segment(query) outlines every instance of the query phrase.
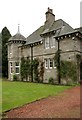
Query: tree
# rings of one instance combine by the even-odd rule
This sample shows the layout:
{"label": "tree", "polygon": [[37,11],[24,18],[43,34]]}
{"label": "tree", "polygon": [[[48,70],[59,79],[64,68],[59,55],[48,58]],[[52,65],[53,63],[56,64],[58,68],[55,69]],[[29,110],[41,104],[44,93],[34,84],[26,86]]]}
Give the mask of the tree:
{"label": "tree", "polygon": [[7,44],[8,40],[11,36],[11,35],[8,29],[6,28],[8,27],[4,27],[2,30],[1,35],[2,33],[2,76],[4,77],[8,77],[8,55]]}

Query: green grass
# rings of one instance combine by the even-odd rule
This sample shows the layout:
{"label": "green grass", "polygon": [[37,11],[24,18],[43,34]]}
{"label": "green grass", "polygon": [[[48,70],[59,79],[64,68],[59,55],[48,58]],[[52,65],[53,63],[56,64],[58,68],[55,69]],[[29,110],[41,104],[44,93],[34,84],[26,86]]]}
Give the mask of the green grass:
{"label": "green grass", "polygon": [[2,86],[2,110],[3,112],[16,107],[24,105],[24,104],[32,102],[37,100],[43,98],[53,95],[57,95],[61,92],[62,92],[67,89],[71,87],[69,86],[58,86],[54,85],[42,84],[35,83],[19,82],[15,82],[3,81]]}

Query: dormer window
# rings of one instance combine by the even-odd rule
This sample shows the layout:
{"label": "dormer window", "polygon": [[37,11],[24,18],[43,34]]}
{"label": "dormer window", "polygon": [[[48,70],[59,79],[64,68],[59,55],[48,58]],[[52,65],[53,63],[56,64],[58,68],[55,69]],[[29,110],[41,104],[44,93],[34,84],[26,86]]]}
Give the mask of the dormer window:
{"label": "dormer window", "polygon": [[46,37],[45,40],[45,49],[49,49],[49,37]]}
{"label": "dormer window", "polygon": [[53,48],[55,47],[55,39],[56,38],[52,37],[50,39],[50,47]]}

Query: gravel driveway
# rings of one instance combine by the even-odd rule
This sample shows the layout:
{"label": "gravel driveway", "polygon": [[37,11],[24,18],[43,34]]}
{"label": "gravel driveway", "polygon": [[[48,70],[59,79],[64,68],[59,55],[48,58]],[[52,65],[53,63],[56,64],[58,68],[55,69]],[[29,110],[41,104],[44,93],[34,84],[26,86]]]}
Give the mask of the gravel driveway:
{"label": "gravel driveway", "polygon": [[9,118],[80,118],[80,86],[76,86],[78,87],[74,87],[70,89],[66,90],[62,93],[57,96],[53,96],[43,99],[40,100],[29,104],[23,106],[18,108],[13,109],[6,113],[6,116]]}

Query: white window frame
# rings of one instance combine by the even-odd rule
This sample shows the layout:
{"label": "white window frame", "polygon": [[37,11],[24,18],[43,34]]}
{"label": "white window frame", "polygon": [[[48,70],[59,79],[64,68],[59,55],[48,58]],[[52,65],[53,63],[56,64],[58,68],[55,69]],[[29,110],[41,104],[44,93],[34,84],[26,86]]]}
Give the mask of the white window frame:
{"label": "white window frame", "polygon": [[53,37],[52,36],[50,42],[51,44],[50,43],[51,48],[55,48],[55,38]]}
{"label": "white window frame", "polygon": [[45,49],[49,49],[50,45],[48,44],[50,44],[49,37],[46,37],[45,40]]}
{"label": "white window frame", "polygon": [[[16,65],[18,66],[15,66],[15,74],[21,74],[20,73],[20,65]],[[19,72],[18,73],[16,72],[16,68],[19,68]],[[15,64],[17,63],[16,61]],[[18,61],[18,63],[19,63],[19,62]]]}
{"label": "white window frame", "polygon": [[[15,67],[15,73],[17,74],[20,74],[20,70],[19,67]],[[19,69],[19,72],[17,73],[16,70],[17,69]]]}
{"label": "white window frame", "polygon": [[53,58],[53,66],[56,70],[55,62]]}
{"label": "white window frame", "polygon": [[48,59],[45,59],[45,69],[48,69]]}
{"label": "white window frame", "polygon": [[[52,69],[53,68],[53,59],[51,58],[49,58],[49,63],[49,68]],[[50,61],[51,63],[50,59],[51,61],[52,59],[52,68],[50,65]]]}

